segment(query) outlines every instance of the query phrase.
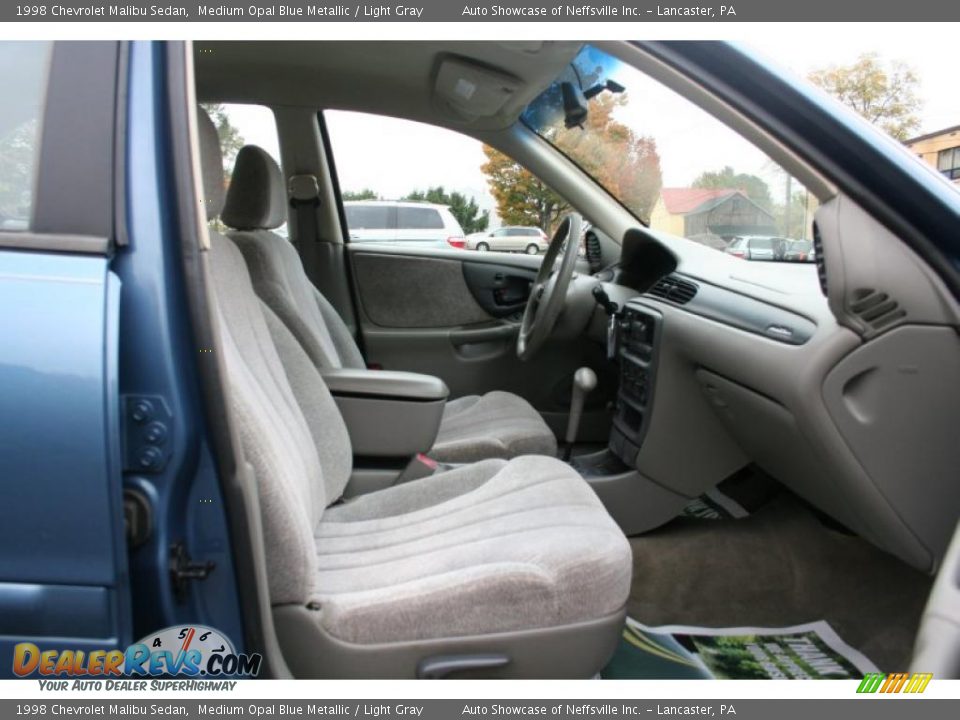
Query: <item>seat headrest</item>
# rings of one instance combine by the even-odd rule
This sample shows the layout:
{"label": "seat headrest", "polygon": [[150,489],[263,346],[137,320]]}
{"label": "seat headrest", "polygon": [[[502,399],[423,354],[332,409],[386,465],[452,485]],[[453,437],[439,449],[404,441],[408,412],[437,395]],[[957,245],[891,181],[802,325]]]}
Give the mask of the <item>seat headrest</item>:
{"label": "seat headrest", "polygon": [[197,120],[200,150],[200,160],[203,184],[204,203],[207,220],[215,218],[219,215],[223,207],[225,191],[222,151],[217,130],[208,113],[202,107],[197,106]]}
{"label": "seat headrest", "polygon": [[260,147],[248,144],[240,150],[237,156],[221,218],[227,226],[239,230],[275,229],[286,221],[286,195],[282,172],[274,159]]}

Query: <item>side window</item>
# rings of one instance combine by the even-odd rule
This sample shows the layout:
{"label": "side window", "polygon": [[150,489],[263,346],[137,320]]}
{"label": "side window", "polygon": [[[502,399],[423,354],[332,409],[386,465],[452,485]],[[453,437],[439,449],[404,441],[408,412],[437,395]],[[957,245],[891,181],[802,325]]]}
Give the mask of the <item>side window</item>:
{"label": "side window", "polygon": [[348,224],[352,229],[361,230],[385,230],[390,228],[391,224],[389,220],[391,212],[389,206],[378,204],[371,204],[367,205],[345,205],[345,212]]}
{"label": "side window", "polygon": [[960,147],[956,147],[940,151],[938,154],[937,166],[939,171],[949,179],[954,180],[960,178]]}
{"label": "side window", "polygon": [[444,228],[443,221],[438,211],[432,208],[398,207],[397,229],[404,229],[418,230],[423,229],[438,230]]}
{"label": "side window", "polygon": [[[545,251],[546,243],[539,240],[541,228],[548,234],[568,207],[560,197],[509,158],[477,140],[449,130],[405,120],[351,112],[327,110],[324,114],[338,174],[350,242],[390,242],[392,247],[434,248],[444,250],[519,252]],[[361,207],[396,210],[396,232],[386,233],[357,210]],[[517,232],[508,232],[507,227],[527,228]]]}
{"label": "side window", "polygon": [[4,109],[0,116],[0,232],[25,231],[30,230],[43,108],[52,44],[41,42],[0,42],[0,96],[4,101]]}
{"label": "side window", "polygon": [[[256,145],[266,151],[279,165],[281,165],[278,132],[273,112],[268,108],[260,105],[209,103],[202,103],[202,107],[207,111],[218,131],[224,163],[224,185],[228,187],[238,152],[246,145]],[[273,231],[284,237],[288,238],[288,227],[286,223]],[[211,221],[211,226],[220,231],[228,230],[219,219]]]}

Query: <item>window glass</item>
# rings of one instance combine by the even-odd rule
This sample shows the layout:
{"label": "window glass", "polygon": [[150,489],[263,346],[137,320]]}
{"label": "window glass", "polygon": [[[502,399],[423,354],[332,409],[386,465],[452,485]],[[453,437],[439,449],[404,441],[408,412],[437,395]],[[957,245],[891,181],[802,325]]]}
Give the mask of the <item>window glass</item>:
{"label": "window glass", "polygon": [[[800,182],[744,138],[696,106],[638,70],[592,46],[585,46],[564,73],[522,113],[522,121],[572,160],[637,217],[652,228],[726,252],[735,236],[775,236],[795,240],[810,239],[817,200]],[[745,260],[798,260],[768,253]],[[809,268],[793,268],[814,283],[816,278]],[[785,268],[770,273],[793,273]]]}
{"label": "window glass", "polygon": [[385,205],[346,205],[345,208],[346,219],[349,227],[355,229],[389,229],[389,206]]}
{"label": "window glass", "polygon": [[5,104],[0,114],[0,232],[25,231],[30,229],[42,118],[42,113],[52,44],[43,42],[0,42],[0,94]]}
{"label": "window glass", "polygon": [[[562,213],[569,209],[560,197],[514,161],[477,140],[446,129],[410,121],[360,113],[327,110],[324,114],[339,179],[350,242],[388,242],[395,247],[435,248],[443,251],[542,253],[547,246],[538,239],[540,227],[550,233]],[[385,207],[396,208],[395,226],[387,229],[383,222]],[[361,214],[357,208],[379,204],[379,222],[371,219],[372,209]],[[424,203],[424,207],[409,206],[413,203]],[[526,230],[505,230],[519,226]]]}
{"label": "window glass", "polygon": [[398,229],[444,229],[443,221],[438,211],[431,208],[398,207],[398,214],[397,225]]}
{"label": "window glass", "polygon": [[[264,150],[280,165],[279,139],[274,115],[269,108],[258,105],[210,103],[203,103],[202,106],[210,116],[218,132],[223,156],[224,184],[228,187],[238,152],[246,145],[256,145]],[[289,237],[287,222],[273,231],[285,238]],[[219,219],[211,221],[211,226],[221,232],[228,230]]]}
{"label": "window glass", "polygon": [[948,178],[952,180],[960,177],[960,147],[943,150],[938,153],[938,170]]}

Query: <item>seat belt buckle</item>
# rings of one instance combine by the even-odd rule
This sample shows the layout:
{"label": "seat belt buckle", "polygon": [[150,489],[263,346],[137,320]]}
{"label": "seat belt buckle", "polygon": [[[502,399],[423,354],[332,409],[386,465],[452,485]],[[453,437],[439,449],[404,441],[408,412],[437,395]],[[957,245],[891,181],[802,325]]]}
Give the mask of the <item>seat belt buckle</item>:
{"label": "seat belt buckle", "polygon": [[436,473],[440,468],[440,463],[432,458],[422,453],[418,453],[409,462],[395,482],[395,484],[399,484],[428,477]]}
{"label": "seat belt buckle", "polygon": [[423,465],[430,470],[435,472],[439,468],[439,463],[435,460],[427,455],[423,453],[418,453],[415,458],[415,461]]}

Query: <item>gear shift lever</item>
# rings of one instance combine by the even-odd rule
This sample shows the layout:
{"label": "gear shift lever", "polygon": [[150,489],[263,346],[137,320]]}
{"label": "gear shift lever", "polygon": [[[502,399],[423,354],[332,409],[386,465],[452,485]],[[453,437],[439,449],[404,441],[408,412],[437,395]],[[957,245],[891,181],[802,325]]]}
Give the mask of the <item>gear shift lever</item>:
{"label": "gear shift lever", "polygon": [[576,439],[586,395],[596,387],[597,379],[595,372],[588,367],[581,367],[574,373],[572,399],[568,423],[565,437],[566,447],[563,460],[569,461],[572,453],[573,444]]}

